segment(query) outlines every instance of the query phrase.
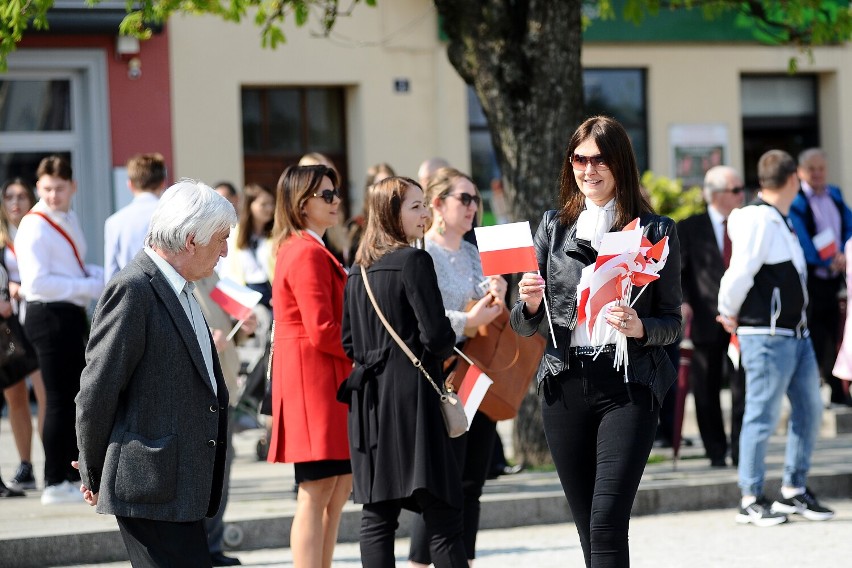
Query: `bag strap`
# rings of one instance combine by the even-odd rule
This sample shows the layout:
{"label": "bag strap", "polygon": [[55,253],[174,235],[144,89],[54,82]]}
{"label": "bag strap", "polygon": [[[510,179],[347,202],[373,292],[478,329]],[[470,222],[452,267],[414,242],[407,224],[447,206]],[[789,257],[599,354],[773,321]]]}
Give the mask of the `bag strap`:
{"label": "bag strap", "polygon": [[267,365],[267,371],[266,376],[267,382],[271,382],[272,378],[272,369],[275,338],[275,321],[274,318],[271,325],[270,338],[270,352]]}
{"label": "bag strap", "polygon": [[420,361],[390,325],[377,303],[368,280],[365,267],[361,264],[360,268],[366,291],[371,302],[377,314],[383,325],[398,345],[406,354],[414,366],[422,372],[425,377],[431,384],[437,393],[442,397],[447,396],[438,386],[425,369]]}
{"label": "bag strap", "polygon": [[39,211],[31,211],[27,213],[41,217],[65,239],[71,247],[78,263],[85,277],[89,277],[89,274],[73,240],[63,228],[54,221],[47,215]]}

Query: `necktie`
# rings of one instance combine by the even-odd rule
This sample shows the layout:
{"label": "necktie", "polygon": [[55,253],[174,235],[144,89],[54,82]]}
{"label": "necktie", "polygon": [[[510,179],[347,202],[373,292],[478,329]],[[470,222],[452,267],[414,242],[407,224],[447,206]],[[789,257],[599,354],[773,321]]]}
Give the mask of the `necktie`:
{"label": "necktie", "polygon": [[722,221],[723,235],[723,240],[722,255],[724,267],[727,269],[729,266],[731,257],[732,249],[732,244],[728,234],[727,227],[727,219]]}
{"label": "necktie", "polygon": [[195,332],[196,338],[202,353],[205,365],[214,393],[218,392],[213,369],[212,354],[212,350],[207,323],[204,319],[201,308],[193,294],[195,287],[193,282],[187,282],[182,292],[185,301],[184,308],[187,313],[188,318]]}

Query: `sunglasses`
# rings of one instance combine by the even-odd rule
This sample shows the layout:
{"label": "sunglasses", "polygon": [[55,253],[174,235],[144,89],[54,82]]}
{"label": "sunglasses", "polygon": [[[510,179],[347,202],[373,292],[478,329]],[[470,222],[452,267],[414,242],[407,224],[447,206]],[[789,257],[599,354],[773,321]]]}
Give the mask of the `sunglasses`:
{"label": "sunglasses", "polygon": [[741,193],[745,191],[745,187],[743,186],[738,186],[728,189],[724,190],[725,193],[731,193],[736,195]]}
{"label": "sunglasses", "polygon": [[323,199],[325,203],[329,204],[333,203],[334,199],[337,198],[342,199],[340,192],[337,188],[329,190],[329,188],[318,193],[313,193],[311,197],[319,197]]}
{"label": "sunglasses", "polygon": [[578,154],[574,154],[572,158],[572,166],[575,171],[583,171],[587,168],[588,164],[592,165],[593,169],[598,170],[609,170],[609,166],[607,165],[605,160],[601,155],[589,156],[585,156]]}
{"label": "sunglasses", "polygon": [[459,200],[460,200],[463,206],[466,207],[470,206],[471,203],[475,203],[478,207],[481,202],[480,196],[466,193],[460,193],[458,194],[448,194],[448,196],[454,197]]}

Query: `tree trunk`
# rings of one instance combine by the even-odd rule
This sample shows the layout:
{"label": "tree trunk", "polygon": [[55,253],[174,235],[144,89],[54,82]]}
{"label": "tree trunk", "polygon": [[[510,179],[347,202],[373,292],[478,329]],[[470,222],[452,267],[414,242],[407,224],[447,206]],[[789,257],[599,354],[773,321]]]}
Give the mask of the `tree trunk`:
{"label": "tree trunk", "polygon": [[[529,220],[534,230],[545,210],[555,208],[558,191],[558,179],[567,141],[583,117],[581,0],[435,0],[436,7],[443,20],[443,26],[449,40],[447,57],[466,83],[474,87],[488,121],[492,140],[501,170],[510,214],[513,220]],[[534,391],[523,404],[516,426],[516,458],[534,466],[549,457],[541,426],[540,413]]]}

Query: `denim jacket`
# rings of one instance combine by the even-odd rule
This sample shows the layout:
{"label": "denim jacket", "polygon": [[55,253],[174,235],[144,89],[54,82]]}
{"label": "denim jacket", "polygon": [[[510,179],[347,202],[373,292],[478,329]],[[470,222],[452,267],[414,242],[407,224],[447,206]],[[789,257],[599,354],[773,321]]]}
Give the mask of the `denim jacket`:
{"label": "denim jacket", "polygon": [[[634,306],[646,330],[643,339],[628,338],[628,381],[651,388],[659,404],[678,375],[662,347],[679,341],[681,329],[680,251],[675,224],[670,218],[647,213],[639,217],[644,235],[654,244],[667,234],[669,238],[668,259],[657,280],[639,297]],[[536,377],[539,385],[544,381],[555,377],[568,368],[571,334],[577,323],[577,289],[582,269],[596,260],[596,251],[584,241],[576,239],[576,225],[566,226],[559,220],[557,211],[551,210],[545,213],[534,238],[534,243],[540,271],[546,283],[545,296],[549,304],[557,346],[550,337]],[[529,336],[536,332],[544,318],[544,306],[532,317],[525,311],[523,302],[518,301],[511,311],[511,325],[520,335]],[[636,297],[637,289],[631,296]]]}

